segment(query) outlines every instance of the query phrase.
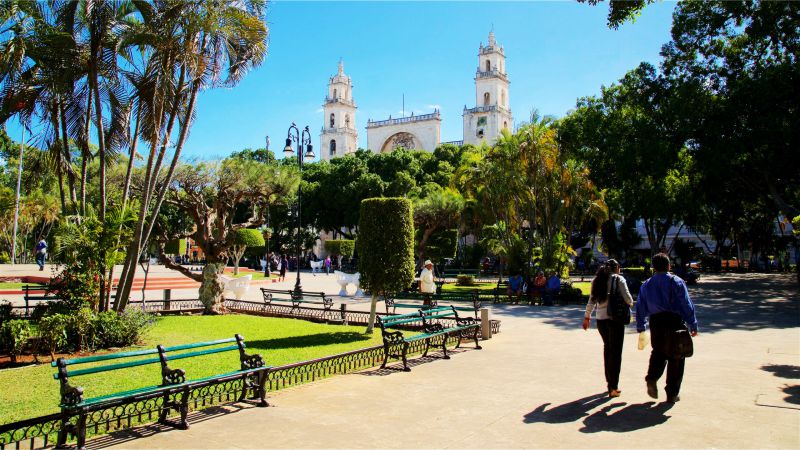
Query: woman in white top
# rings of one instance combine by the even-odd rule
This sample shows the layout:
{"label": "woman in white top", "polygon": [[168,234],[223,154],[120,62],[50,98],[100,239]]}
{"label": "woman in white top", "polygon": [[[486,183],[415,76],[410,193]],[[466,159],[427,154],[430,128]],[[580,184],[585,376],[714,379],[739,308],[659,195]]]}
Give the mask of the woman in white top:
{"label": "woman in white top", "polygon": [[592,282],[590,297],[586,308],[582,327],[586,331],[589,327],[592,311],[596,311],[596,321],[598,330],[603,340],[604,346],[604,365],[608,391],[610,397],[618,397],[621,393],[618,386],[625,329],[626,324],[612,319],[608,314],[608,302],[612,288],[620,294],[629,307],[634,303],[624,278],[620,274],[620,265],[615,259],[609,259],[605,265],[601,266]]}

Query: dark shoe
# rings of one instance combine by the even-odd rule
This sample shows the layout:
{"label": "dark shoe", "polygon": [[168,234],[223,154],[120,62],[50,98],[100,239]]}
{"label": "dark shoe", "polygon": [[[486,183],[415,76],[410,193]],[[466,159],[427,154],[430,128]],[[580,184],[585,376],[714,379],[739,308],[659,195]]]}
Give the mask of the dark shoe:
{"label": "dark shoe", "polygon": [[647,393],[651,398],[656,399],[658,398],[658,391],[657,386],[655,381],[652,381],[646,380],[647,388]]}
{"label": "dark shoe", "polygon": [[676,395],[672,396],[668,396],[666,401],[669,403],[676,403],[680,401],[680,397],[679,395]]}
{"label": "dark shoe", "polygon": [[617,389],[611,389],[613,390],[609,390],[609,394],[608,394],[610,398],[615,398],[620,396],[621,395],[621,391]]}

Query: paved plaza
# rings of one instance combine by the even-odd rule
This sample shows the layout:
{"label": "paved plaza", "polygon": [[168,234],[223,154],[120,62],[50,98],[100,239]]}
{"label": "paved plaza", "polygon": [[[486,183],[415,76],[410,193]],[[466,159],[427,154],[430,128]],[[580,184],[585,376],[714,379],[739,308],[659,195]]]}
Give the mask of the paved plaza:
{"label": "paved plaza", "polygon": [[[661,398],[655,402],[646,395],[644,382],[648,353],[636,349],[636,330],[629,328],[624,350],[620,398],[610,399],[605,395],[600,336],[594,328],[586,332],[580,329],[582,307],[491,306],[493,318],[502,320],[501,333],[483,343],[484,350],[474,350],[467,345],[449,360],[414,357],[411,372],[371,369],[269,394],[270,409],[238,405],[191,413],[191,430],[179,431],[150,426],[97,439],[89,447],[142,448],[522,448],[533,447],[588,448],[800,448],[800,315],[796,281],[789,275],[750,274],[707,276],[690,291],[698,307],[700,334],[695,341],[695,356],[688,360],[680,403],[664,403],[663,378],[659,384]],[[332,276],[302,276],[305,289],[338,292]],[[354,306],[366,308],[364,301],[353,301]],[[293,285],[293,278],[275,286]]]}

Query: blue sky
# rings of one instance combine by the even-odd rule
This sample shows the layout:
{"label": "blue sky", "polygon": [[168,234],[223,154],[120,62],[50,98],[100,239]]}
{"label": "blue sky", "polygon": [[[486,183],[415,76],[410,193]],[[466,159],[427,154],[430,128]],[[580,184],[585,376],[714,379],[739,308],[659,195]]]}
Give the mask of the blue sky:
{"label": "blue sky", "polygon": [[[280,155],[289,125],[310,126],[315,149],[319,148],[319,133],[323,120],[321,108],[326,93],[328,78],[336,72],[338,59],[342,57],[346,73],[353,78],[359,146],[366,148],[366,119],[379,120],[400,115],[404,94],[406,112],[425,113],[438,106],[442,114],[442,141],[462,140],[462,108],[475,106],[474,80],[479,43],[485,43],[493,26],[497,40],[505,49],[510,86],[509,99],[515,122],[526,120],[534,107],[542,114],[563,116],[579,97],[597,94],[601,86],[611,84],[642,61],[658,63],[660,46],[668,41],[674,2],[650,4],[635,23],[627,23],[617,31],[606,28],[607,2],[594,7],[574,2],[319,2],[277,1],[270,3],[267,16],[270,32],[267,59],[235,88],[206,91],[199,96],[197,117],[183,153],[188,158],[216,158],[244,148],[263,147],[266,134],[271,138],[271,149]],[[18,140],[17,126],[8,129]]]}

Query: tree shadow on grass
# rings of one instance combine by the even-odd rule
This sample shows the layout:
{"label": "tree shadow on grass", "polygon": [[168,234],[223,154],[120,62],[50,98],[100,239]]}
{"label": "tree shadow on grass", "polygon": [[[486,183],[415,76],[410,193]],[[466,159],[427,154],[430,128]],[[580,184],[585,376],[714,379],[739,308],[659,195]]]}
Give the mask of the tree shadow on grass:
{"label": "tree shadow on grass", "polygon": [[607,402],[610,398],[607,393],[601,393],[582,398],[574,401],[553,407],[548,409],[551,403],[544,403],[532,411],[524,415],[523,423],[547,423],[551,424],[575,422],[587,416],[590,410]]}
{"label": "tree shadow on grass", "polygon": [[663,424],[671,417],[664,414],[671,409],[674,404],[665,402],[661,403],[650,402],[639,404],[632,404],[613,412],[611,411],[626,404],[622,402],[609,405],[596,412],[584,420],[584,427],[578,430],[583,433],[593,433],[605,431],[622,433],[634,431]]}
{"label": "tree shadow on grass", "polygon": [[246,341],[248,348],[269,349],[267,350],[297,348],[357,342],[368,342],[372,337],[358,332],[326,332],[300,336],[293,336],[281,338]]}

